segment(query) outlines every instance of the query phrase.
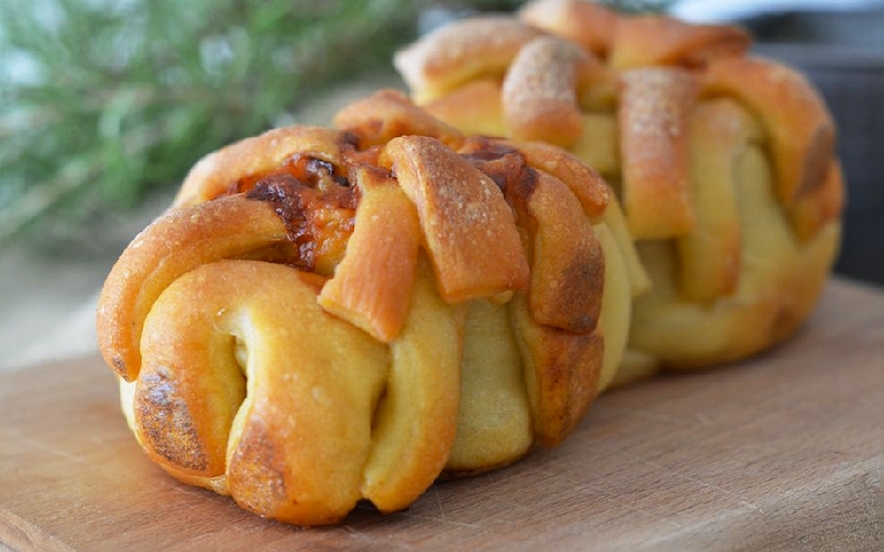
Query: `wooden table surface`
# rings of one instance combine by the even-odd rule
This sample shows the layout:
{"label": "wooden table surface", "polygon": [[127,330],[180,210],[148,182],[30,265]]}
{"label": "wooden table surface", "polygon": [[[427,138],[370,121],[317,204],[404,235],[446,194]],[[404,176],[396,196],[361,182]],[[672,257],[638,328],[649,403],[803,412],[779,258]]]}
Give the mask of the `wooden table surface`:
{"label": "wooden table surface", "polygon": [[830,285],[812,320],[793,340],[758,359],[696,375],[664,377],[603,395],[575,434],[557,449],[540,451],[512,467],[480,477],[435,485],[407,511],[383,517],[368,506],[357,509],[342,525],[314,530],[285,526],[239,510],[229,499],[177,483],[150,463],[137,447],[118,409],[116,382],[97,357],[89,357],[0,376],[0,549],[27,550],[523,550],[884,551],[881,473],[884,449],[884,292],[839,280]]}

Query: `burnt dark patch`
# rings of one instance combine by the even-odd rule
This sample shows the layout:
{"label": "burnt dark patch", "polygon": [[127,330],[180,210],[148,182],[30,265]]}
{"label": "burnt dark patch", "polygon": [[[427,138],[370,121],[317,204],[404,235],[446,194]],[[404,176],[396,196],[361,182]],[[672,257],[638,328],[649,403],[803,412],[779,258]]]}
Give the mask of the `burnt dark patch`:
{"label": "burnt dark patch", "polygon": [[360,137],[355,133],[351,131],[341,131],[340,145],[343,149],[346,145],[347,146],[357,149],[361,149],[361,144]]}
{"label": "burnt dark patch", "polygon": [[256,182],[254,186],[247,192],[246,198],[270,203],[279,217],[283,220],[286,227],[289,241],[297,245],[301,253],[310,253],[306,256],[300,255],[296,262],[299,268],[313,269],[315,259],[312,253],[313,249],[304,246],[313,241],[308,218],[308,209],[315,193],[298,179],[290,174],[282,173],[267,176]]}
{"label": "burnt dark patch", "polygon": [[311,157],[307,159],[305,166],[305,171],[308,178],[318,183],[325,178],[329,178],[337,185],[345,188],[350,186],[350,182],[345,176],[338,174],[333,164],[327,161],[317,158]]}

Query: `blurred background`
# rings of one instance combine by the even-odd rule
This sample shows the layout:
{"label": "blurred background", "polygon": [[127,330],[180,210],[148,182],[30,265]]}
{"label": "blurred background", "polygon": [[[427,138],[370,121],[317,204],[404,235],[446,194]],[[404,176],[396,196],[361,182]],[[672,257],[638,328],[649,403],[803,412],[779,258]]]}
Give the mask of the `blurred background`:
{"label": "blurred background", "polygon": [[[389,65],[393,51],[452,18],[483,11],[508,11],[522,5],[522,0],[323,0],[191,0],[3,0],[0,4],[0,371],[54,358],[94,350],[94,299],[111,265],[130,239],[167,206],[179,181],[198,158],[224,144],[286,123],[327,124],[336,108],[381,86],[404,87]],[[734,23],[747,27],[756,38],[755,52],[786,61],[804,70],[825,96],[839,127],[839,149],[849,189],[843,250],[836,268],[840,275],[884,286],[884,186],[879,181],[884,169],[884,7],[884,0],[611,0],[617,9],[666,12],[692,21]]]}

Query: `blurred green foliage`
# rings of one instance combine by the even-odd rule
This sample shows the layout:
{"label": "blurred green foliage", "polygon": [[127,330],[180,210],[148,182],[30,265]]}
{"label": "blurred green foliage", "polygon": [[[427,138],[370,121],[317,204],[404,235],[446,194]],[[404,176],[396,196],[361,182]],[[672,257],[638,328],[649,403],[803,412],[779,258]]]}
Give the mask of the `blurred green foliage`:
{"label": "blurred green foliage", "polygon": [[[387,65],[394,50],[416,38],[418,16],[432,6],[456,10],[511,10],[523,2],[512,0],[439,1],[425,0],[260,0],[3,0],[0,4],[0,247],[29,228],[52,225],[74,234],[79,225],[106,210],[135,206],[148,190],[176,184],[199,157],[233,140],[269,129],[308,98],[335,83]],[[621,8],[635,8],[636,2],[620,1]]]}

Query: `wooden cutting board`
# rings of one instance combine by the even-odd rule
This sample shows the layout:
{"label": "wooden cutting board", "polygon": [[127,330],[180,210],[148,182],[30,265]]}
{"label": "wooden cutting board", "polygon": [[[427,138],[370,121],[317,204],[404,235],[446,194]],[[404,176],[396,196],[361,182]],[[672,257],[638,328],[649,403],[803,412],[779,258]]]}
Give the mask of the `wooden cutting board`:
{"label": "wooden cutting board", "polygon": [[285,526],[239,510],[229,499],[179,484],[155,467],[142,455],[119,413],[114,379],[98,358],[86,358],[23,371],[0,377],[0,544],[16,550],[501,550],[729,550],[884,551],[881,477],[884,437],[884,292],[837,280],[830,285],[812,321],[789,343],[756,360],[700,374],[665,377],[606,394],[598,400],[576,434],[557,449],[539,451],[511,468],[475,478],[434,485],[410,510],[385,517],[367,506],[358,508],[340,527],[307,529]]}

